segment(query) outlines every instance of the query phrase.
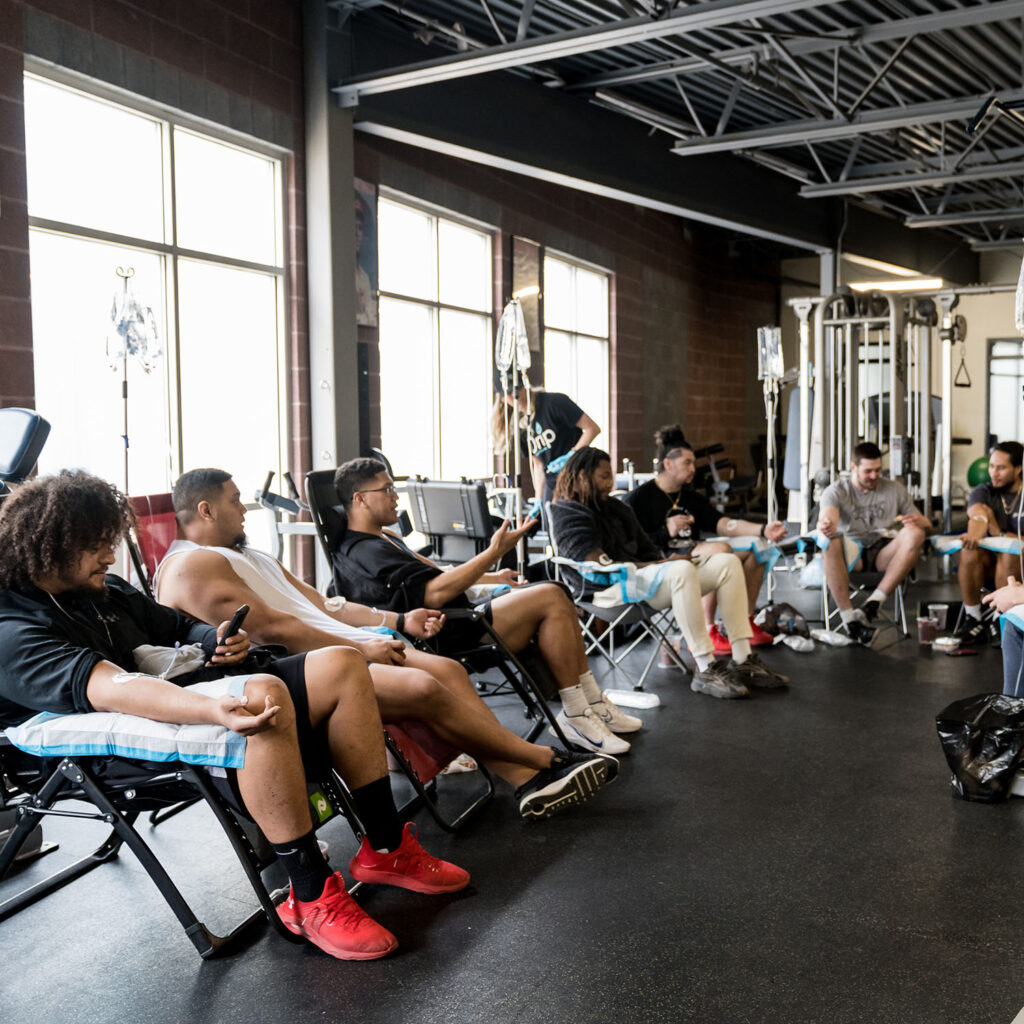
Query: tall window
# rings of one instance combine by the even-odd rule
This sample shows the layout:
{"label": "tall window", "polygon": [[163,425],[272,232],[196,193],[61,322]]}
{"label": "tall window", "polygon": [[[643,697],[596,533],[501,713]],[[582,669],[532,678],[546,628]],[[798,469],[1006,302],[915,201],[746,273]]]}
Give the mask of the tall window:
{"label": "tall window", "polygon": [[1024,404],[1022,400],[1022,386],[1024,382],[1024,355],[1020,339],[999,339],[989,341],[990,351],[989,394],[988,399],[989,418],[988,433],[998,441],[1020,440],[1024,435]]}
{"label": "tall window", "polygon": [[[79,466],[125,487],[125,433],[128,437],[127,486],[132,493],[165,491],[181,471],[211,464],[233,472],[245,496],[253,493],[269,469],[280,470],[284,451],[282,345],[284,329],[283,204],[280,160],[272,153],[255,151],[193,129],[166,116],[154,116],[31,74],[24,78],[36,404],[53,428],[39,463],[43,471]],[[152,310],[158,353],[148,366],[124,347],[111,316],[115,295],[125,288],[118,271],[134,270],[129,284],[141,308]]]}
{"label": "tall window", "polygon": [[605,437],[610,431],[609,396],[609,275],[553,255],[546,255],[544,261],[544,365],[546,390],[566,393],[600,426]]}
{"label": "tall window", "polygon": [[383,196],[378,205],[380,308],[381,446],[399,475],[426,474],[438,479],[489,475],[489,412],[491,403],[492,281],[492,240],[489,232]]}

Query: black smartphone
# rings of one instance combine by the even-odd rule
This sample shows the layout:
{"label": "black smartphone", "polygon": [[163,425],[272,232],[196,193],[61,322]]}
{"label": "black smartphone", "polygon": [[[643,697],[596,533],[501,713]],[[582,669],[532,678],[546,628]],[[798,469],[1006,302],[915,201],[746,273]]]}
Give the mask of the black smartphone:
{"label": "black smartphone", "polygon": [[225,632],[220,640],[222,646],[228,639],[236,634],[240,628],[242,623],[250,609],[247,604],[244,604],[236,610],[231,619]]}

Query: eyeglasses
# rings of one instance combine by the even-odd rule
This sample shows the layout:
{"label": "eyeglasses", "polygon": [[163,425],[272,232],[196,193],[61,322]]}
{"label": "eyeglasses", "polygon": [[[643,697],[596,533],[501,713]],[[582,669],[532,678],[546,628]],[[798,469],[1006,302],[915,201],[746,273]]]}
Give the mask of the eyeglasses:
{"label": "eyeglasses", "polygon": [[386,486],[372,489],[362,489],[354,493],[384,493],[390,496],[398,495],[397,489],[393,483]]}

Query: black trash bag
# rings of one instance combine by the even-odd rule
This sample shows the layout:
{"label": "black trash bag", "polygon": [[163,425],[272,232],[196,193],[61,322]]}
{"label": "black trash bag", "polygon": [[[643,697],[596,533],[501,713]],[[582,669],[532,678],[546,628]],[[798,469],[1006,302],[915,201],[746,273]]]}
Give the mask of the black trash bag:
{"label": "black trash bag", "polygon": [[1024,699],[995,694],[983,694],[953,702],[936,716],[937,729],[946,759],[952,772],[951,783],[953,793],[964,800],[993,803],[1007,801],[1024,749]]}

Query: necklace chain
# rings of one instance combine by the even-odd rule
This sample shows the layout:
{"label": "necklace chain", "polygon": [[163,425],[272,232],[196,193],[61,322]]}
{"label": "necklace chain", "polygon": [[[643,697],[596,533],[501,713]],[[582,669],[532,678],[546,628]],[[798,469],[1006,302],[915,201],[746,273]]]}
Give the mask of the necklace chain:
{"label": "necklace chain", "polygon": [[1011,494],[1011,498],[1016,497],[1018,501],[1014,502],[1012,499],[1008,506],[1005,494],[1000,493],[999,497],[1003,508],[1004,513],[1008,516],[1012,515],[1015,510],[1014,505],[1016,504],[1017,508],[1016,511],[1020,512],[1021,502],[1021,497],[1024,496],[1024,487],[1015,496]]}
{"label": "necklace chain", "polygon": [[[112,637],[106,620],[96,607],[95,603],[90,598],[89,602],[98,621],[102,625],[107,638],[109,648],[112,654],[114,647]],[[48,593],[48,595],[55,606],[72,622],[76,621],[74,617],[60,604],[52,593]]]}

